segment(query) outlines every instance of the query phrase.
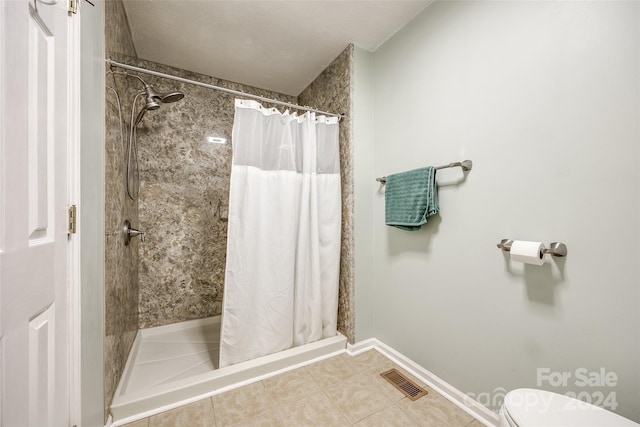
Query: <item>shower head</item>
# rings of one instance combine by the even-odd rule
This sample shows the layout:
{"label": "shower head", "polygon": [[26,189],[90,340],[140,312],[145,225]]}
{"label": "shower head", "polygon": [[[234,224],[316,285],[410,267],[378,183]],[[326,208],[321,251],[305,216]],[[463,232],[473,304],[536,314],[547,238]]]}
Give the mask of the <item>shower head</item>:
{"label": "shower head", "polygon": [[157,101],[164,103],[171,103],[176,102],[180,100],[184,97],[184,93],[177,90],[169,92],[163,93],[158,93],[154,90],[152,86],[147,84],[145,86],[145,90],[147,97],[147,102],[148,106],[151,99],[158,106],[154,108],[146,108],[151,109],[159,108],[160,105]]}
{"label": "shower head", "polygon": [[145,95],[146,100],[146,104],[139,112],[134,123],[134,128],[141,121],[147,111],[150,111],[159,109],[162,103],[172,103],[180,100],[185,96],[183,92],[177,90],[175,91],[164,93],[157,93],[151,85],[145,82],[137,76],[134,76],[141,80],[144,84],[144,90],[137,95]]}
{"label": "shower head", "polygon": [[151,85],[145,84],[144,90],[146,97],[146,104],[143,110],[155,110],[160,108],[161,97],[155,92]]}
{"label": "shower head", "polygon": [[183,92],[176,90],[176,91],[165,93],[159,94],[160,96],[160,100],[164,103],[171,103],[176,102],[180,100],[185,96]]}
{"label": "shower head", "polygon": [[146,96],[146,101],[145,110],[154,110],[159,108],[161,103],[172,103],[180,100],[186,95],[181,91],[177,90],[164,93],[157,93],[150,84],[149,84],[138,75],[125,72],[113,71],[112,74],[121,74],[128,77],[137,78],[144,86],[143,92]]}
{"label": "shower head", "polygon": [[144,110],[155,110],[160,108],[160,104],[158,103],[156,99],[147,97],[147,100]]}
{"label": "shower head", "polygon": [[[136,200],[140,191],[137,136],[137,127],[148,111],[159,109],[162,103],[172,103],[180,100],[186,95],[181,91],[177,90],[164,93],[157,93],[151,85],[147,83],[140,77],[136,75],[115,71],[114,74],[123,74],[128,77],[137,78],[143,85],[143,89],[136,94],[133,100],[133,105],[131,109],[131,117],[129,133],[129,145],[126,166],[126,188],[129,199]],[[146,103],[139,111],[135,119],[133,119],[138,98],[144,95]],[[131,185],[131,179],[133,177],[133,184]]]}

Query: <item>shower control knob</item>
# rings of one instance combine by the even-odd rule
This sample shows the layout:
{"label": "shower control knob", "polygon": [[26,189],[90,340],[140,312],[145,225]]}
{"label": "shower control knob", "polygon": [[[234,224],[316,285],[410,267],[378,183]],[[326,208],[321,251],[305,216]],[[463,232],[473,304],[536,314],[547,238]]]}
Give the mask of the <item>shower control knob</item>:
{"label": "shower control knob", "polygon": [[131,227],[131,224],[129,220],[125,220],[123,228],[123,232],[125,244],[128,246],[131,241],[132,237],[140,236],[140,240],[144,243],[145,239],[145,232],[136,229]]}

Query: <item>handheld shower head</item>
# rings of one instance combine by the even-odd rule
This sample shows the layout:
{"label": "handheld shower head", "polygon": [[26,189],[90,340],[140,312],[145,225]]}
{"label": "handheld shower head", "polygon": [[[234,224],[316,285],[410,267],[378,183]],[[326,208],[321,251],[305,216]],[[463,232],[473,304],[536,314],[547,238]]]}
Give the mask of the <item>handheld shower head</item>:
{"label": "handheld shower head", "polygon": [[179,101],[184,97],[184,93],[177,90],[172,92],[162,93],[157,93],[151,85],[145,83],[144,90],[138,94],[140,95],[144,94],[146,99],[146,104],[139,112],[134,123],[134,128],[141,121],[147,111],[150,111],[159,109],[162,103],[171,103]]}
{"label": "handheld shower head", "polygon": [[[140,191],[140,185],[137,140],[137,127],[144,117],[147,111],[159,109],[162,103],[172,103],[180,100],[185,96],[183,92],[177,90],[165,93],[157,93],[154,88],[137,75],[115,72],[119,74],[124,74],[129,77],[134,77],[140,80],[144,84],[144,89],[135,95],[131,112],[131,118],[129,134],[129,143],[126,167],[127,167],[126,176],[126,188],[129,198],[136,200]],[[136,102],[141,95],[145,97],[146,104],[139,110],[137,115],[134,121]]]}
{"label": "handheld shower head", "polygon": [[159,108],[160,105],[156,102],[159,101],[165,103],[171,103],[176,102],[180,100],[185,96],[183,92],[177,90],[170,92],[162,93],[158,93],[154,90],[152,86],[147,84],[145,86],[145,90],[147,97],[147,105],[149,105],[150,101],[155,104],[157,104],[157,107],[147,109],[152,109]]}
{"label": "handheld shower head", "polygon": [[154,110],[160,107],[160,103],[172,103],[180,100],[186,95],[181,91],[177,90],[164,93],[157,93],[150,84],[149,84],[139,76],[135,74],[131,74],[124,72],[114,71],[113,74],[121,74],[128,77],[137,78],[144,86],[143,92],[146,96],[146,103],[145,110]]}
{"label": "handheld shower head", "polygon": [[151,85],[146,84],[144,88],[145,93],[146,97],[146,104],[143,110],[155,110],[160,108],[161,97],[156,93]]}
{"label": "handheld shower head", "polygon": [[[147,108],[146,106],[141,109],[136,117],[133,127],[135,128],[140,122],[144,116],[147,110],[149,110],[149,108]],[[151,108],[152,109],[156,109],[160,107],[158,106],[159,107]]]}

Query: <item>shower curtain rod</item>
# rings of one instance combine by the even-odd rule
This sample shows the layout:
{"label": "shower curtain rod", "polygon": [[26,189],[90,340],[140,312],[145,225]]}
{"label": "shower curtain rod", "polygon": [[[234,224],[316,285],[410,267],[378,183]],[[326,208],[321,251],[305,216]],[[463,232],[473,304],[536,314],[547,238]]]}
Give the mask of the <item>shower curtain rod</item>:
{"label": "shower curtain rod", "polygon": [[260,100],[266,102],[291,108],[301,110],[308,111],[330,116],[336,117],[340,120],[345,117],[343,114],[332,113],[300,105],[277,100],[261,96],[234,90],[197,81],[146,69],[117,62],[110,59],[106,59],[107,65],[118,67],[124,69],[152,75],[194,85],[217,90],[234,95],[252,99]]}

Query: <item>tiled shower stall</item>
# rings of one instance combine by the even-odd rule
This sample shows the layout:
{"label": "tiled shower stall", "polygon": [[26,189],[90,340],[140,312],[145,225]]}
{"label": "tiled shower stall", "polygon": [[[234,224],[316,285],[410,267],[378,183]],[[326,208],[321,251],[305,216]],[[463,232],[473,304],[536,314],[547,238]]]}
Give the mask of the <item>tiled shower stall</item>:
{"label": "tiled shower stall", "polygon": [[[231,134],[234,112],[234,96],[208,89],[174,82],[151,76],[142,76],[146,81],[161,90],[179,89],[186,94],[182,100],[148,113],[138,127],[141,193],[137,200],[129,200],[125,190],[128,129],[133,97],[142,88],[140,81],[118,74],[109,74],[107,78],[105,194],[105,310],[104,389],[106,414],[138,329],[221,315],[225,268],[227,223],[223,213],[228,203],[232,148]],[[143,60],[136,55],[121,0],[106,1],[106,56],[117,61],[207,83],[347,115],[340,124],[342,188],[342,237],[339,297],[338,329],[353,343],[354,336],[352,131],[349,115],[352,101],[353,45],[349,46],[297,97],[251,87]],[[146,234],[145,244],[136,239],[128,246],[124,245],[122,226],[126,219]],[[209,136],[227,138],[227,145],[208,143]],[[123,125],[122,134],[116,96],[112,88],[118,92]]]}

